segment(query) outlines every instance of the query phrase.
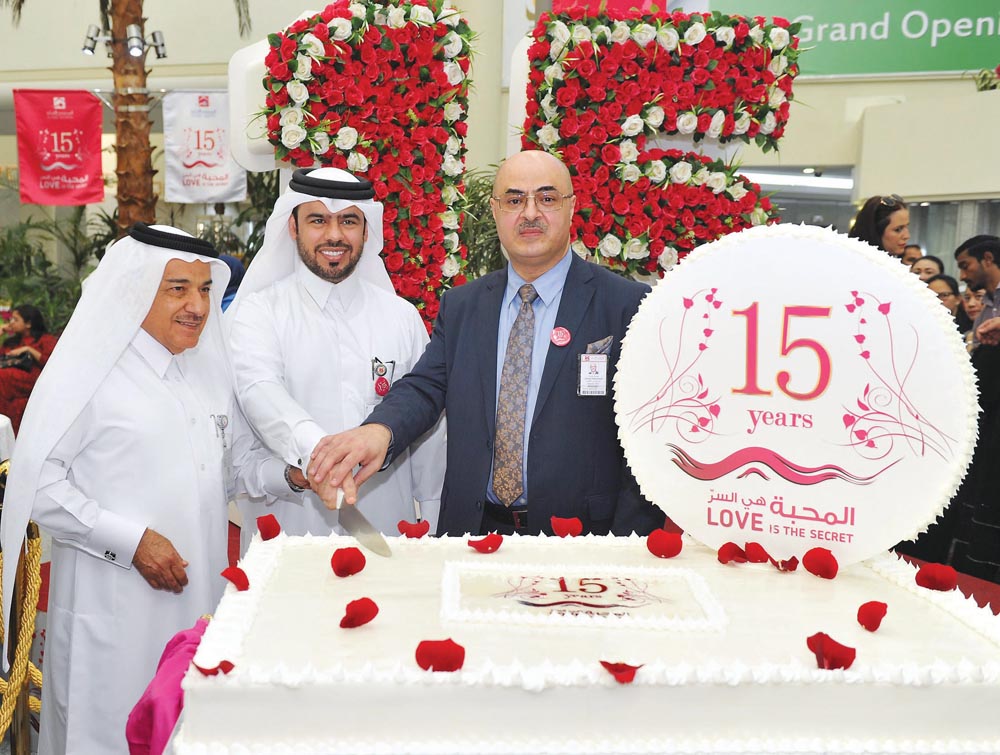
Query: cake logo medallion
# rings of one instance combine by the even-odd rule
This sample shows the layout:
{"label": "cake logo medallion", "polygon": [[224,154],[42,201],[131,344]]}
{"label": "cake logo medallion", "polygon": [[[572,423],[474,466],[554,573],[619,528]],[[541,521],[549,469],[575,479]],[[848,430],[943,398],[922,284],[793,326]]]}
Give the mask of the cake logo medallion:
{"label": "cake logo medallion", "polygon": [[618,577],[586,577],[568,578],[564,576],[523,576],[509,579],[511,590],[496,594],[500,599],[515,600],[521,605],[550,610],[555,613],[581,613],[589,615],[610,613],[623,616],[628,610],[663,601],[664,600],[648,592],[648,586],[633,579],[625,579]]}
{"label": "cake logo medallion", "polygon": [[780,557],[798,555],[817,545],[831,549],[842,563],[860,560],[917,535],[939,514],[962,477],[974,446],[977,406],[971,366],[950,317],[923,283],[884,253],[826,229],[803,226],[772,226],[735,234],[695,252],[643,301],[625,340],[615,382],[617,416],[624,450],[644,494],[695,537],[716,548],[728,541],[756,541]]}

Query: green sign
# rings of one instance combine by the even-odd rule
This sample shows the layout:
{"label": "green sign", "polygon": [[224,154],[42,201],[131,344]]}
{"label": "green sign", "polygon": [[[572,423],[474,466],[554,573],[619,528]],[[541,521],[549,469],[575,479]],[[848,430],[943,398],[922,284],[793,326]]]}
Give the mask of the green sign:
{"label": "green sign", "polygon": [[802,25],[798,32],[800,48],[810,50],[799,58],[802,75],[834,76],[975,71],[1000,65],[1000,3],[993,0],[710,0],[711,10],[750,16],[781,17]]}

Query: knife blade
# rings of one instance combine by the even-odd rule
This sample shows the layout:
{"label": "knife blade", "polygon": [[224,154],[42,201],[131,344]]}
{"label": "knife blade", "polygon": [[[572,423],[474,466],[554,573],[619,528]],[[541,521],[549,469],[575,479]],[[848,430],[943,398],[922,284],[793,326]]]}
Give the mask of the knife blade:
{"label": "knife blade", "polygon": [[337,500],[337,505],[339,521],[346,531],[356,539],[365,548],[378,555],[385,557],[391,557],[392,553],[387,543],[382,535],[358,509],[355,505],[343,505],[343,491],[338,489]]}

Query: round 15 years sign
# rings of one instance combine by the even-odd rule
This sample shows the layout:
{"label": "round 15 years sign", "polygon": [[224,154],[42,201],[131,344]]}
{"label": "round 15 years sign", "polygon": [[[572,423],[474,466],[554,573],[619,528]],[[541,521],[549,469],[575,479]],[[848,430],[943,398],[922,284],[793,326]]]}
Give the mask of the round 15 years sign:
{"label": "round 15 years sign", "polygon": [[952,318],[924,283],[884,252],[830,230],[808,226],[781,225],[749,229],[700,248],[670,272],[643,301],[625,337],[615,382],[615,407],[623,449],[644,495],[694,537],[715,549],[725,543],[759,542],[775,559],[799,555],[816,546],[830,549],[842,565],[866,559],[924,531],[949,501],[964,474],[974,448],[978,407],[973,369]]}

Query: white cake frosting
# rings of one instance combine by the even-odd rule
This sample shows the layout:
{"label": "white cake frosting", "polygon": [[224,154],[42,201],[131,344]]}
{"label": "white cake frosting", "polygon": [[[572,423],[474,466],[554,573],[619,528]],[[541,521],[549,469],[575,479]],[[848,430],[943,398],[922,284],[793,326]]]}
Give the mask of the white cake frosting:
{"label": "white cake frosting", "polygon": [[[914,568],[888,555],[843,569],[835,580],[822,580],[801,570],[783,574],[767,564],[721,565],[712,551],[688,540],[677,558],[661,561],[649,553],[642,538],[506,538],[497,553],[477,554],[461,539],[390,539],[392,558],[368,557],[364,571],[345,579],[334,576],[329,563],[334,549],[354,544],[350,538],[279,537],[255,542],[243,564],[251,589],[228,588],[194,660],[208,669],[227,659],[236,667],[227,675],[208,677],[191,668],[185,679],[185,712],[174,746],[177,755],[264,753],[782,753],[1000,753],[1000,731],[992,718],[1000,705],[1000,620],[957,593],[939,593],[915,586]],[[633,597],[640,582],[641,606],[606,609],[621,616],[576,614],[567,626],[565,608],[537,607],[538,618],[526,623],[522,611],[532,609],[488,588],[490,579],[516,583],[519,577],[547,578],[542,594],[625,584]],[[423,671],[414,660],[418,642],[450,638],[466,649],[463,669],[452,673]],[[805,638],[820,631],[858,651],[850,670],[819,670]],[[338,627],[347,603],[363,596],[376,601],[380,612],[371,623],[351,630]],[[857,607],[873,599],[888,603],[888,612],[878,632],[869,633],[856,622]],[[642,664],[632,684],[619,685],[599,661]],[[652,619],[641,612],[655,602]]]}

